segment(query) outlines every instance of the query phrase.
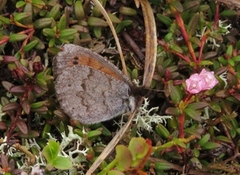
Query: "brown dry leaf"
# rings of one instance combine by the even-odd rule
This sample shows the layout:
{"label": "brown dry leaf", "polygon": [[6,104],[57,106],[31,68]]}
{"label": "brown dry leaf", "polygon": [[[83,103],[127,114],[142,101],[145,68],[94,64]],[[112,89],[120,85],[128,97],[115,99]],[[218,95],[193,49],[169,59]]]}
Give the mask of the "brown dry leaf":
{"label": "brown dry leaf", "polygon": [[141,0],[140,2],[142,9],[144,19],[146,34],[146,49],[145,60],[144,71],[143,82],[143,86],[148,87],[150,87],[154,72],[155,68],[156,61],[157,47],[157,40],[156,27],[155,20],[152,9],[148,1],[149,0]]}

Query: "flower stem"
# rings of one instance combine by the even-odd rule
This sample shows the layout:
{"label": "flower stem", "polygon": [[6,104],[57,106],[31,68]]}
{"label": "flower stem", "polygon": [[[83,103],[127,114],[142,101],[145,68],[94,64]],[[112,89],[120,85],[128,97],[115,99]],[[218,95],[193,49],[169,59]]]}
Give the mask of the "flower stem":
{"label": "flower stem", "polygon": [[184,125],[185,115],[183,113],[178,117],[179,129],[179,138],[184,138],[184,133],[183,128],[184,130]]}
{"label": "flower stem", "polygon": [[182,33],[182,35],[188,47],[189,51],[190,54],[194,62],[197,63],[197,61],[192,45],[190,41],[189,43],[189,37],[185,29],[184,24],[184,23],[180,14],[175,8],[174,10],[176,21]]}

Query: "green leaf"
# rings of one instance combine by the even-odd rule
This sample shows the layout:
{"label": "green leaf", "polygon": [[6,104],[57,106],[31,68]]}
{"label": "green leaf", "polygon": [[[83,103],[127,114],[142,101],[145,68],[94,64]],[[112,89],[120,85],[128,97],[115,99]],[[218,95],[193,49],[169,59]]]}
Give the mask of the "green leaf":
{"label": "green leaf", "polygon": [[237,128],[236,131],[239,136],[240,134],[240,128]]}
{"label": "green leaf", "polygon": [[57,157],[51,164],[53,166],[58,169],[62,170],[66,170],[72,168],[72,164],[70,160],[69,159],[69,158],[61,156]]}
{"label": "green leaf", "polygon": [[123,171],[129,169],[132,163],[132,155],[130,151],[126,146],[122,145],[117,145],[116,148],[116,158],[117,162],[116,167],[117,169]]}
{"label": "green leaf", "polygon": [[116,32],[118,33],[123,29],[128,26],[132,24],[134,22],[131,20],[124,20],[119,24],[118,24],[116,28]]}
{"label": "green leaf", "polygon": [[110,18],[113,23],[117,23],[117,24],[121,23],[121,21],[117,16],[110,13],[108,13],[109,18]]}
{"label": "green leaf", "polygon": [[74,5],[74,9],[75,15],[78,20],[81,20],[85,17],[85,13],[82,2],[83,1],[77,0]]}
{"label": "green leaf", "polygon": [[133,16],[137,14],[137,11],[134,9],[129,7],[121,6],[119,9],[119,11],[122,15]]}
{"label": "green leaf", "polygon": [[237,133],[236,129],[230,129],[229,134],[230,132],[230,137],[233,138],[235,138],[237,134]]}
{"label": "green leaf", "polygon": [[169,138],[170,134],[166,127],[165,128],[162,124],[158,124],[155,129],[156,133],[161,136],[167,139]]}
{"label": "green leaf", "polygon": [[200,5],[199,10],[200,12],[204,12],[208,10],[210,8],[209,5],[205,4],[204,5]]}
{"label": "green leaf", "polygon": [[196,125],[194,125],[185,129],[184,130],[185,133],[189,135],[194,135],[196,138],[200,139],[201,137],[201,133],[200,133],[202,129],[203,128],[199,127],[196,123]]}
{"label": "green leaf", "polygon": [[40,29],[48,27],[52,25],[53,22],[54,24],[54,20],[51,18],[40,18],[36,20],[35,19],[34,26],[36,29]]}
{"label": "green leaf", "polygon": [[171,63],[172,65],[173,60],[170,58],[168,58],[164,60],[162,64],[161,64],[163,68],[167,68],[170,67]]}
{"label": "green leaf", "polygon": [[63,14],[60,19],[58,23],[57,22],[57,27],[60,31],[65,29],[67,25],[67,18],[65,14]]}
{"label": "green leaf", "polygon": [[88,132],[87,137],[88,139],[92,139],[101,135],[102,133],[101,129],[102,131],[101,127],[98,131],[98,128],[97,130],[93,130]]}
{"label": "green leaf", "polygon": [[133,137],[130,142],[128,147],[132,154],[133,158],[134,161],[135,159],[136,158],[138,154],[143,153],[144,149],[144,146],[146,142],[145,139],[144,139],[140,137],[139,138]]}
{"label": "green leaf", "polygon": [[237,12],[234,10],[223,10],[220,15],[226,17],[228,17],[237,16]]}
{"label": "green leaf", "polygon": [[228,63],[226,59],[222,56],[218,57],[219,62],[222,64],[224,65],[222,66],[226,66]]}
{"label": "green leaf", "polygon": [[172,6],[179,12],[183,12],[183,7],[181,3],[179,1],[175,0],[176,1],[173,1],[169,4]]}
{"label": "green leaf", "polygon": [[179,139],[177,138],[173,138],[173,140],[174,144],[179,146],[183,148],[186,148],[187,147],[185,143]]}
{"label": "green leaf", "polygon": [[192,9],[198,7],[200,3],[198,0],[192,0],[190,1],[183,2],[185,3],[183,5],[184,11]]}
{"label": "green leaf", "polygon": [[188,40],[195,44],[199,46],[200,48],[201,43],[199,39],[199,38],[192,36],[194,37],[192,37]]}
{"label": "green leaf", "polygon": [[199,157],[200,153],[200,151],[196,148],[193,149],[193,154],[195,157]]}
{"label": "green leaf", "polygon": [[233,47],[234,46],[230,45],[227,47],[226,54],[228,56],[232,56],[233,52]]}
{"label": "green leaf", "polygon": [[112,134],[110,130],[106,127],[103,125],[101,125],[102,131],[102,135],[110,137],[111,135],[112,137]]}
{"label": "green leaf", "polygon": [[240,55],[236,56],[235,56],[231,58],[234,62],[239,62],[240,60]]}
{"label": "green leaf", "polygon": [[56,31],[54,29],[50,28],[44,28],[42,31],[45,36],[54,37],[55,37],[56,33]]}
{"label": "green leaf", "polygon": [[132,167],[134,167],[138,166],[149,152],[151,148],[151,147],[144,138],[140,137],[136,138],[138,137],[133,137],[130,142],[128,147],[132,155],[132,161],[133,159]]}
{"label": "green leaf", "polygon": [[20,8],[24,6],[25,6],[26,2],[24,1],[18,1],[16,4],[16,8]]}
{"label": "green leaf", "polygon": [[27,38],[28,36],[24,34],[10,34],[9,36],[9,40],[10,42],[14,42],[21,41]]}
{"label": "green leaf", "polygon": [[100,18],[94,17],[88,17],[88,25],[91,26],[97,27],[95,26],[100,27],[107,27],[108,25],[108,23],[104,20]]}
{"label": "green leaf", "polygon": [[198,169],[202,169],[202,165],[198,158],[194,157],[190,159],[191,164],[192,164],[198,168]]}
{"label": "green leaf", "polygon": [[171,99],[172,99],[175,104],[179,103],[182,99],[183,97],[183,93],[180,87],[178,86],[173,85],[173,81],[172,80],[168,82],[168,87]]}
{"label": "green leaf", "polygon": [[161,161],[163,162],[156,162],[155,165],[155,169],[159,171],[160,170],[170,170],[174,168],[174,167],[171,163],[165,162]]}
{"label": "green leaf", "polygon": [[158,147],[159,150],[163,150],[171,147],[174,145],[173,141],[169,141],[171,142],[168,142]]}
{"label": "green leaf", "polygon": [[49,164],[51,164],[57,157],[60,150],[59,143],[53,140],[49,140],[48,145],[46,145],[43,149],[43,154]]}
{"label": "green leaf", "polygon": [[[95,5],[92,10],[92,13],[94,17],[99,17],[103,14],[102,13],[99,7]],[[98,0],[100,4],[101,4],[103,8],[105,8],[106,2],[106,0]]]}
{"label": "green leaf", "polygon": [[33,5],[41,9],[46,5],[44,1],[42,0],[33,0],[31,1]]}
{"label": "green leaf", "polygon": [[210,138],[210,134],[206,133],[208,134],[205,134],[198,142],[198,144],[202,147],[208,142]]}
{"label": "green leaf", "polygon": [[[240,40],[238,40],[236,44],[236,49],[239,50],[240,48]],[[1,17],[1,16],[0,15],[0,17]]]}
{"label": "green leaf", "polygon": [[67,4],[71,6],[73,4],[73,0],[65,0]]}
{"label": "green leaf", "polygon": [[198,109],[202,109],[208,106],[208,103],[206,102],[194,102],[196,103],[192,103],[187,106],[189,108],[197,110]]}
{"label": "green leaf", "polygon": [[44,126],[44,127],[41,134],[41,138],[43,139],[47,139],[48,137],[48,133],[50,133],[52,127],[53,126],[48,123],[47,122]]}
{"label": "green leaf", "polygon": [[205,145],[204,144],[202,148],[209,150],[221,147],[221,145],[217,143],[213,142],[209,141],[211,142],[207,142]]}
{"label": "green leaf", "polygon": [[168,107],[165,112],[166,114],[175,116],[179,116],[181,114],[178,108],[172,107]]}
{"label": "green leaf", "polygon": [[232,121],[231,122],[232,124],[234,129],[238,128],[239,127],[238,122],[239,121],[235,118],[234,118],[230,120]]}
{"label": "green leaf", "polygon": [[55,44],[55,38],[51,38],[48,45],[49,47],[50,48],[54,46]]}
{"label": "green leaf", "polygon": [[213,62],[209,60],[202,60],[200,63],[201,66],[206,66],[213,65]]}
{"label": "green leaf", "polygon": [[216,137],[216,140],[227,143],[232,143],[232,140],[225,136],[220,135]]}
{"label": "green leaf", "polygon": [[0,21],[3,22],[3,23],[8,25],[12,23],[11,22],[9,18],[3,17],[5,16],[0,15]]}
{"label": "green leaf", "polygon": [[157,13],[157,18],[163,23],[167,26],[169,26],[174,22],[170,19],[172,18],[167,17],[169,16],[163,15],[159,13],[158,15]]}
{"label": "green leaf", "polygon": [[60,13],[61,5],[60,4],[56,4],[49,12],[46,17],[50,18],[54,18],[52,19],[56,20],[60,17]]}
{"label": "green leaf", "polygon": [[122,172],[117,170],[113,170],[109,171],[107,175],[126,175]]}
{"label": "green leaf", "polygon": [[46,86],[47,84],[46,79],[41,77],[38,77],[37,80],[37,84],[40,86]]}
{"label": "green leaf", "polygon": [[100,38],[102,35],[102,27],[94,27],[93,30],[94,35],[98,38]]}
{"label": "green leaf", "polygon": [[220,105],[218,104],[220,103],[214,102],[210,102],[209,105],[209,107],[213,110],[217,112],[221,112],[221,110],[222,110]]}
{"label": "green leaf", "polygon": [[168,34],[164,36],[164,40],[167,42],[171,41],[172,39],[173,41],[173,33],[169,32],[171,33],[168,33]]}
{"label": "green leaf", "polygon": [[65,30],[61,30],[60,33],[60,38],[70,37],[74,35],[76,32],[77,34],[77,30],[75,29],[63,29]]}
{"label": "green leaf", "polygon": [[38,40],[34,40],[28,43],[28,44],[23,47],[25,48],[23,48],[25,52],[27,52],[31,50],[38,44]]}
{"label": "green leaf", "polygon": [[189,117],[190,117],[195,120],[199,122],[201,121],[201,111],[198,111],[194,109],[190,108],[188,108],[188,107],[184,109],[184,113]]}
{"label": "green leaf", "polygon": [[235,62],[231,59],[230,59],[226,61],[228,62],[228,64],[233,67],[235,66]]}
{"label": "green leaf", "polygon": [[174,51],[179,53],[183,53],[183,49],[182,51],[181,47],[179,47],[179,46],[175,44],[171,44],[170,46],[169,44],[169,49],[173,50]]}
{"label": "green leaf", "polygon": [[[19,134],[19,135],[21,138],[30,139],[39,137],[39,132],[37,131],[31,130],[27,130],[27,127],[26,129],[27,133],[24,134],[24,133]],[[20,126],[18,125],[17,125],[18,127]],[[22,129],[21,130],[22,132]]]}
{"label": "green leaf", "polygon": [[25,19],[29,17],[30,16],[32,15],[28,13],[16,13],[14,16],[14,20],[16,21],[20,21]]}
{"label": "green leaf", "polygon": [[196,30],[198,26],[199,20],[199,13],[196,13],[191,19],[189,23],[188,24],[187,28],[187,32],[189,36],[190,37],[196,33]]}

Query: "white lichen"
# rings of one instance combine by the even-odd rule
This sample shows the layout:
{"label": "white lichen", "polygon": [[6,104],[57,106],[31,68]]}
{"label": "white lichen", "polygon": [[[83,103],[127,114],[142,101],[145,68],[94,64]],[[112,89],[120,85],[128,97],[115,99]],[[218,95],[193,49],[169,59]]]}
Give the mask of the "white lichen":
{"label": "white lichen", "polygon": [[[203,31],[202,29],[201,34],[196,34],[196,36],[200,38],[201,40],[203,36],[204,36],[207,29],[211,30],[211,32],[219,33],[220,34],[225,35],[229,33],[230,33],[231,24],[226,25],[227,20],[226,22],[226,20],[224,21],[219,20],[218,27],[218,29],[217,30],[210,28],[207,26],[203,27]],[[220,47],[219,43],[218,45],[216,39],[212,37],[211,36],[210,34],[206,41],[207,42],[212,43],[212,50],[215,47]]]}
{"label": "white lichen", "polygon": [[[60,144],[60,148],[63,155],[67,157],[70,157],[71,160],[74,160],[73,155],[74,154],[78,153],[79,154],[83,154],[81,155],[86,156],[87,154],[88,148],[87,148],[83,150],[80,149],[81,144],[82,146],[83,139],[78,135],[73,133],[73,128],[70,126],[68,126],[68,128],[69,132],[67,136],[65,132],[61,133],[62,137],[62,142]],[[70,149],[70,147],[67,152],[63,150],[68,146],[69,147],[69,146],[74,140],[77,144],[76,149],[74,146],[74,149]],[[85,133],[85,131],[83,128],[83,133]]]}
{"label": "white lichen", "polygon": [[226,88],[228,84],[227,79],[227,71],[226,71],[219,76],[221,80],[222,79],[224,83],[224,90]]}
{"label": "white lichen", "polygon": [[152,132],[153,130],[152,126],[155,122],[155,124],[162,123],[166,123],[166,119],[171,119],[172,117],[173,116],[164,115],[166,116],[161,116],[157,114],[156,113],[157,109],[158,111],[158,107],[154,107],[148,110],[149,102],[147,98],[144,98],[144,100],[143,104],[139,109],[137,113],[135,118],[132,120],[136,122],[138,130],[138,134],[141,135],[141,130],[148,130],[146,131]]}

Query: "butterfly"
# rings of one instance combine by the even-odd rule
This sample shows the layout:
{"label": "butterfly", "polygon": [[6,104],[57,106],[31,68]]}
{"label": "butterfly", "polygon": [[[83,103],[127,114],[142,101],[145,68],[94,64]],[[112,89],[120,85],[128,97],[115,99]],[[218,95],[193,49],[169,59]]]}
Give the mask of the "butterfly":
{"label": "butterfly", "polygon": [[133,94],[134,86],[128,77],[127,77],[114,65],[98,54],[86,48],[72,44],[65,44],[63,48],[53,60],[53,74],[55,78],[55,86],[56,96],[59,102],[61,109],[70,117],[75,120],[77,120],[84,124],[93,124],[112,119],[114,117],[127,112],[132,111],[136,108],[137,100],[136,96]]}

